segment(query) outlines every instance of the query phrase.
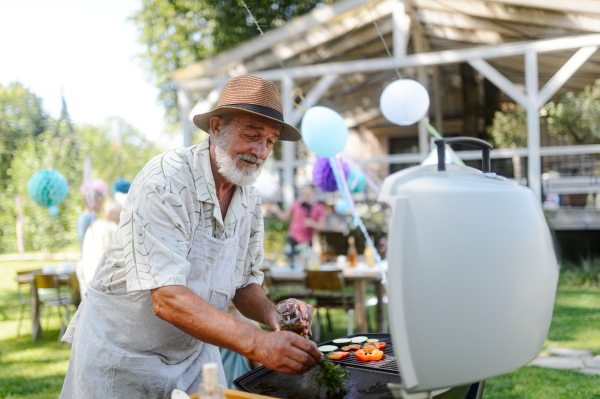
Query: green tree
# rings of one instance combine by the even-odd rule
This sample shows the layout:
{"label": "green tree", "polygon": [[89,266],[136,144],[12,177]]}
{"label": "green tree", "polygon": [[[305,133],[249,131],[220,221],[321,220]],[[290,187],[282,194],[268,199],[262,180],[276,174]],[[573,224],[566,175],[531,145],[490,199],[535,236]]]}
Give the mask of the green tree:
{"label": "green tree", "polygon": [[[259,34],[252,20],[248,15],[240,0],[142,0],[142,8],[131,17],[138,29],[140,42],[144,45],[145,51],[142,56],[154,81],[160,90],[159,101],[165,106],[167,123],[174,131],[177,127],[178,119],[176,86],[170,74],[175,70],[211,56]],[[335,0],[244,0],[264,32],[279,26],[287,21],[314,8],[331,3]]]}
{"label": "green tree", "polygon": [[5,86],[0,85],[0,188],[4,188],[9,181],[12,171],[11,164],[14,154],[18,147],[20,141],[29,137],[34,137],[42,133],[46,128],[48,121],[48,115],[42,110],[42,101],[39,97],[32,93],[19,82],[13,82]]}
{"label": "green tree", "polygon": [[564,95],[557,104],[551,102],[545,106],[547,114],[548,131],[552,135],[571,144],[598,144],[600,141],[600,79],[598,79],[593,86],[586,86],[584,90],[577,94],[570,92]]}
{"label": "green tree", "polygon": [[[121,118],[109,119],[106,124],[99,126],[88,125],[72,126],[63,118],[57,121],[50,120],[47,129],[37,136],[24,139],[15,154],[12,164],[13,172],[5,190],[0,191],[0,252],[13,252],[17,251],[15,220],[16,216],[15,195],[20,195],[23,213],[23,230],[25,249],[29,251],[35,251],[44,249],[49,251],[76,246],[76,220],[84,205],[84,200],[79,191],[83,178],[83,160],[86,155],[92,156],[93,165],[92,172],[94,178],[102,178],[110,187],[119,177],[132,181],[147,161],[161,151]],[[38,205],[31,200],[27,192],[28,181],[35,172],[49,167],[60,172],[69,183],[69,193],[63,203],[58,206],[59,215],[54,217],[49,214],[48,209]],[[110,133],[114,125],[113,119],[119,127],[120,139],[117,143]]]}

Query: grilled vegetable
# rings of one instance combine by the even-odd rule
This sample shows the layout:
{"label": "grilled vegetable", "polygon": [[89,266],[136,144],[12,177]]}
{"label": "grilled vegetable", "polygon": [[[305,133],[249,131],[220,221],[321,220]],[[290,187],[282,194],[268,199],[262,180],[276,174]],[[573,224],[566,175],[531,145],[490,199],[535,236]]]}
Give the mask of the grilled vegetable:
{"label": "grilled vegetable", "polygon": [[356,358],[362,361],[372,361],[381,360],[383,356],[383,352],[381,350],[377,349],[360,349],[355,352],[355,354]]}
{"label": "grilled vegetable", "polygon": [[316,387],[318,392],[322,387],[326,388],[326,394],[328,398],[339,398],[343,397],[346,391],[345,388],[345,381],[348,377],[349,371],[341,368],[339,364],[337,365],[333,363],[330,360],[326,359],[319,364],[320,369],[316,379]]}
{"label": "grilled vegetable", "polygon": [[333,352],[329,353],[328,358],[331,359],[335,360],[340,359],[349,355],[349,353],[347,352],[339,351],[335,351],[337,352]]}

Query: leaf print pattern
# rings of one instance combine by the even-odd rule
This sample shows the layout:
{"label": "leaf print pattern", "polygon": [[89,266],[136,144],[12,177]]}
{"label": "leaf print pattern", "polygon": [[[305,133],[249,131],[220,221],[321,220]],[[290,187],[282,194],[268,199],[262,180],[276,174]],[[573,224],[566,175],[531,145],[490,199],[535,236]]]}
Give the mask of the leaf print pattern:
{"label": "leaf print pattern", "polygon": [[[122,211],[119,229],[101,261],[92,283],[93,288],[109,294],[120,294],[170,285],[185,285],[191,266],[187,257],[192,245],[202,245],[192,241],[197,227],[216,238],[222,240],[232,237],[238,224],[239,246],[236,256],[236,289],[254,283],[261,285],[263,281],[263,273],[258,269],[263,262],[264,232],[261,197],[254,186],[237,187],[223,221],[210,165],[209,138],[196,146],[176,149],[160,155],[148,162],[133,182]],[[206,220],[200,221],[201,207]]]}

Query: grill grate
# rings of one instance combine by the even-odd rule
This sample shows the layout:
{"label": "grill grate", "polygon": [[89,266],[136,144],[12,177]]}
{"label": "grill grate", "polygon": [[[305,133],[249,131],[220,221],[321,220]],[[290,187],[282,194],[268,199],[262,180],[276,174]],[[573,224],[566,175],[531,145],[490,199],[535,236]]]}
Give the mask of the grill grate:
{"label": "grill grate", "polygon": [[[381,371],[395,374],[399,374],[398,367],[393,348],[393,345],[389,334],[385,333],[378,334],[356,334],[347,336],[343,338],[352,338],[358,336],[366,336],[370,339],[376,339],[387,344],[383,350],[384,354],[384,358],[379,361],[369,361],[367,362],[358,360],[354,354],[354,350],[346,357],[336,360],[331,360],[332,362],[354,367]],[[319,344],[319,346],[327,344],[337,346],[340,348],[348,344],[341,345],[328,341]]]}

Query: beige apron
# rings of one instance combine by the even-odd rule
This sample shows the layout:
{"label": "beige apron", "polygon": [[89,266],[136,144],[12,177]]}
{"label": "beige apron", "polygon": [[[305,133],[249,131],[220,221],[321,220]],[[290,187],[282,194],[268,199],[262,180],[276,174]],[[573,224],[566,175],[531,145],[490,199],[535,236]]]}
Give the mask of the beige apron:
{"label": "beige apron", "polygon": [[[202,365],[208,362],[218,363],[220,383],[226,385],[218,347],[203,342],[194,338],[154,315],[150,291],[146,290],[122,295],[109,295],[90,288],[86,298],[82,303],[69,328],[75,331],[67,331],[66,337],[72,336],[72,349],[67,373],[61,395],[63,399],[72,398],[119,398],[136,399],[169,398],[172,390],[176,388],[191,393],[196,392],[201,381]],[[235,294],[235,279],[236,259],[239,243],[238,231],[241,223],[247,223],[250,218],[243,218],[236,223],[233,237],[221,241],[204,232],[204,214],[202,210],[199,224],[195,232],[192,245],[187,257],[191,265],[187,283],[187,288],[219,310],[223,310]]]}

